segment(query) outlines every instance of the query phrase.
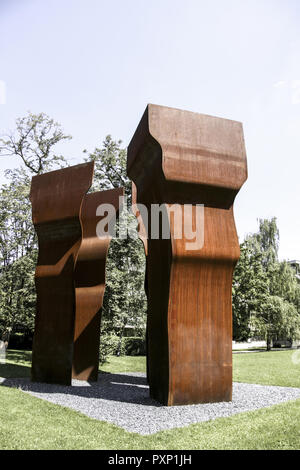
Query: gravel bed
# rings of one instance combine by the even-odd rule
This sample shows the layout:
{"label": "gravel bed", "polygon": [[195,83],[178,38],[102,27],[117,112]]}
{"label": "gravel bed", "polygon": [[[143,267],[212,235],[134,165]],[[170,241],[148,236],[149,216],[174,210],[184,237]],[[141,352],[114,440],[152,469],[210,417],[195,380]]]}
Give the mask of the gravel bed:
{"label": "gravel bed", "polygon": [[211,420],[221,417],[227,417],[239,413],[258,409],[300,398],[300,388],[293,388],[241,383],[233,383],[233,402],[166,407],[149,398],[149,390],[144,373],[120,373],[118,374],[100,374],[98,383],[90,383],[76,380],[72,380],[72,386],[65,386],[30,382],[28,378],[8,379],[1,379],[0,383],[6,386],[18,388],[34,396],[78,411],[94,419],[105,421],[118,425],[128,431],[146,435],[169,429],[183,427],[193,423],[197,423]]}

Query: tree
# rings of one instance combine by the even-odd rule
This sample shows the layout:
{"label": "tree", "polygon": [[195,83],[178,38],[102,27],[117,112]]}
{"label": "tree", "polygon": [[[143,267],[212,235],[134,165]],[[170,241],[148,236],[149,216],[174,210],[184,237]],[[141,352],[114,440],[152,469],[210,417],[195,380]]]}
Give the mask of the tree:
{"label": "tree", "polygon": [[108,335],[115,334],[118,338],[117,354],[120,355],[122,340],[126,327],[129,326],[135,329],[137,335],[144,336],[146,325],[146,297],[144,289],[145,263],[145,257],[143,245],[140,241],[127,239],[125,240],[113,239],[111,243],[108,255],[106,273],[106,286],[103,309],[102,329],[102,333]]}
{"label": "tree", "polygon": [[11,334],[17,327],[22,325],[23,329],[28,331],[33,330],[33,323],[35,302],[34,273],[37,253],[35,232],[32,227],[31,216],[31,208],[28,196],[28,186],[24,182],[12,180],[8,185],[3,185],[0,191],[0,293],[0,331],[8,343]]}
{"label": "tree", "polygon": [[246,339],[252,336],[260,336],[265,337],[267,344],[267,350],[271,349],[273,339],[285,338],[296,339],[300,333],[300,287],[293,269],[285,262],[278,262],[279,233],[275,217],[270,220],[264,219],[259,220],[259,232],[249,235],[241,246],[241,256],[234,273],[233,288],[233,330],[235,339]]}
{"label": "tree", "polygon": [[[96,148],[85,161],[93,160],[95,164],[94,182],[92,190],[101,190],[115,188],[123,186],[128,197],[122,215],[122,219],[117,224],[117,235],[124,230],[124,225],[131,228],[124,239],[116,236],[111,242],[107,258],[106,279],[106,287],[103,306],[101,333],[102,345],[111,334],[118,335],[118,355],[121,350],[121,344],[125,329],[129,325],[135,328],[141,335],[145,335],[146,315],[146,296],[144,288],[145,266],[145,257],[143,243],[135,236],[130,236],[130,232],[136,232],[137,222],[130,209],[131,191],[131,183],[126,173],[126,149],[121,149],[121,141],[115,141],[108,135],[104,140],[102,148]],[[134,224],[135,228],[131,229]]]}
{"label": "tree", "polygon": [[63,156],[54,154],[53,147],[63,140],[71,139],[71,135],[65,135],[60,125],[44,113],[34,114],[29,112],[26,116],[16,120],[16,128],[15,132],[11,132],[0,139],[0,156],[16,156],[20,157],[23,164],[22,172],[24,176],[24,168],[29,171],[29,174],[40,174],[50,170],[54,167],[67,163]]}
{"label": "tree", "polygon": [[257,248],[257,240],[252,236],[248,236],[240,247],[240,258],[235,270],[233,280],[232,296],[233,314],[233,338],[238,341],[244,341],[251,337],[252,333],[251,328],[251,317],[258,311],[260,311],[262,302],[264,297],[268,291],[268,280],[267,275],[263,268],[262,253]]}
{"label": "tree", "polygon": [[64,134],[59,124],[44,113],[36,114],[28,113],[28,115],[16,120],[16,131],[0,139],[0,156],[18,156],[21,160],[21,166],[13,170],[5,171],[9,183],[2,185],[0,192],[0,335],[7,343],[12,332],[17,329],[24,331],[33,331],[34,326],[35,298],[34,273],[37,255],[37,241],[31,218],[31,207],[29,196],[32,175],[42,173],[60,166],[67,162],[64,158],[54,153],[54,146],[61,141],[71,137]]}
{"label": "tree", "polygon": [[295,274],[295,270],[285,261],[275,263],[269,268],[270,288],[270,293],[273,295],[277,295],[289,302],[293,304],[297,309],[300,313],[300,285]]}
{"label": "tree", "polygon": [[0,283],[0,289],[1,293],[0,302],[0,327],[2,331],[2,339],[8,344],[12,333],[17,330],[27,334],[33,332],[34,327],[35,305],[36,298],[35,291],[34,279],[35,261],[34,256],[25,255],[1,270]]}
{"label": "tree", "polygon": [[298,338],[300,334],[300,316],[294,305],[278,296],[266,295],[260,307],[259,311],[257,311],[255,316],[251,318],[252,327],[256,333],[266,338],[268,352],[271,348],[273,339],[281,339],[285,338],[288,339]]}
{"label": "tree", "polygon": [[[63,132],[60,125],[44,113],[36,114],[29,113],[24,117],[16,120],[16,131],[0,139],[0,156],[18,156],[21,160],[21,166],[13,170],[5,171],[9,182],[1,187],[0,244],[0,334],[7,339],[16,328],[33,331],[35,304],[34,271],[37,254],[37,242],[31,219],[31,205],[29,199],[31,176],[55,169],[67,164],[64,157],[55,153],[54,148],[59,142],[71,138]],[[128,235],[125,239],[114,239],[110,246],[107,264],[107,286],[104,302],[102,331],[106,334],[117,334],[121,343],[125,328],[129,324],[143,334],[145,329],[146,297],[144,291],[144,281],[145,259],[143,245],[137,237],[133,238]],[[108,135],[101,148],[97,148],[87,156],[86,161],[93,159],[95,163],[95,174],[93,190],[103,190],[115,187],[124,186],[130,202],[131,190],[131,183],[126,174],[126,149],[121,148],[121,141],[115,141]],[[136,223],[136,219],[125,206],[124,215],[125,223]]]}
{"label": "tree", "polygon": [[[103,142],[102,148],[96,147],[92,153],[89,153],[85,161],[93,160],[95,164],[94,169],[94,181],[91,189],[92,191],[109,189],[121,187],[125,187],[125,194],[130,197],[131,193],[131,182],[127,176],[126,170],[127,154],[126,149],[121,148],[122,140],[114,141],[110,135],[108,135]],[[86,155],[88,150],[83,150]]]}
{"label": "tree", "polygon": [[277,226],[277,222],[275,216],[271,219],[259,219],[259,231],[255,236],[259,244],[263,257],[262,261],[265,269],[268,270],[268,268],[272,266],[272,264],[278,261],[279,237],[279,230]]}

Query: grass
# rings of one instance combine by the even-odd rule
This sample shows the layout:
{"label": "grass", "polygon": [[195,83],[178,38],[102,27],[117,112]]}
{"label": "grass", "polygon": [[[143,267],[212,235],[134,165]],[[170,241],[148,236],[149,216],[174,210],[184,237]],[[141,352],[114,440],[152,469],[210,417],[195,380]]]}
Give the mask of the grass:
{"label": "grass", "polygon": [[[255,383],[269,385],[275,385],[293,387],[300,387],[300,364],[297,365],[292,362],[292,355],[296,352],[292,350],[262,352],[233,354],[233,380],[239,382]],[[8,350],[6,365],[0,364],[0,377],[26,377],[30,376],[31,357],[31,351],[26,351]],[[101,371],[114,373],[119,372],[144,372],[146,368],[146,361],[145,357],[119,356],[121,357],[111,356],[105,364],[99,367]]]}
{"label": "grass", "polygon": [[[269,385],[274,385],[290,387],[296,387],[300,388],[300,364],[294,364],[292,360],[292,356],[296,352],[293,350],[287,350],[281,351],[260,352],[236,354],[233,355],[233,377],[234,381],[240,382],[255,383]],[[298,358],[300,355],[300,351],[297,351]]]}
{"label": "grass", "polygon": [[19,350],[7,350],[6,355],[6,364],[0,364],[0,377],[10,378],[11,377],[30,377],[31,358],[32,354],[31,351]]}
{"label": "grass", "polygon": [[143,436],[127,432],[114,425],[89,418],[75,411],[38,399],[18,390],[0,387],[0,449],[131,449],[162,449],[166,450],[189,449],[299,449],[300,435],[300,400],[253,412],[245,413],[183,428],[160,432],[149,436]]}
{"label": "grass", "polygon": [[[295,401],[252,412],[243,413],[227,418],[220,418],[209,422],[192,425],[184,428],[165,431],[149,436],[143,436],[127,432],[117,426],[89,418],[77,412],[31,396],[21,391],[0,386],[0,449],[131,449],[162,449],[166,450],[189,449],[300,449],[300,400]],[[235,354],[233,358],[234,364],[234,380],[244,382],[300,387],[300,365],[294,365],[291,358],[293,351],[278,351],[265,353]],[[0,365],[0,377],[29,376],[31,352],[8,350],[6,365]],[[106,372],[145,371],[145,357],[110,357],[108,362],[100,369]]]}
{"label": "grass", "polygon": [[121,356],[119,357],[113,356],[108,357],[108,362],[100,366],[100,370],[104,372],[116,373],[117,372],[145,372],[146,368],[146,358],[143,356]]}

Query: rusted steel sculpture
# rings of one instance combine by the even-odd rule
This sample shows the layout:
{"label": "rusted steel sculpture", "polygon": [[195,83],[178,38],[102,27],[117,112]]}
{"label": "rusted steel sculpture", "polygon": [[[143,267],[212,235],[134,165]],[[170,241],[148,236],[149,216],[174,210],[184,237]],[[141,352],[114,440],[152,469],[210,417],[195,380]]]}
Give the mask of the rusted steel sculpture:
{"label": "rusted steel sculpture", "polygon": [[122,190],[116,190],[86,194],[92,183],[94,162],[90,162],[32,177],[31,195],[33,222],[38,236],[39,252],[35,278],[37,297],[37,303],[32,365],[32,381],[55,383],[70,385],[72,377],[87,380],[97,380],[99,341],[100,314],[103,300],[105,276],[105,262],[110,236],[103,236],[100,240],[96,235],[96,226],[101,217],[96,217],[96,208],[103,202],[117,206],[117,199]]}
{"label": "rusted steel sculpture", "polygon": [[[247,178],[247,167],[242,125],[238,122],[155,105],[148,105],[128,148],[127,172],[137,187],[136,201],[148,207],[148,219],[145,223],[149,231],[147,264],[148,286],[148,342],[150,395],[165,405],[176,405],[207,402],[230,401],[232,397],[232,316],[231,294],[233,270],[239,257],[239,246],[233,215],[233,203],[236,195]],[[170,229],[171,236],[168,240],[160,235],[158,239],[151,238],[151,204],[167,204],[165,213]],[[203,228],[204,244],[190,250],[190,238],[184,233],[179,239],[175,235],[183,221],[178,219],[176,212],[186,204],[192,205],[188,221],[200,237]],[[204,204],[201,223],[197,222],[197,204]],[[170,205],[175,203],[177,208],[172,216]]]}
{"label": "rusted steel sculpture", "polygon": [[39,251],[35,277],[37,301],[32,363],[32,381],[65,384],[70,384],[72,375],[73,346],[75,317],[75,300],[74,273],[75,265],[82,238],[80,219],[80,212],[83,199],[92,183],[93,173],[93,163],[86,163],[36,176],[32,178],[30,198],[32,205],[32,216],[39,243]]}
{"label": "rusted steel sculpture", "polygon": [[[146,260],[146,267],[145,272],[144,287],[147,299],[148,301],[148,284],[147,265],[148,243],[148,236],[146,228],[143,221],[142,215],[139,210],[137,203],[138,203],[137,198],[137,190],[136,186],[134,182],[132,182],[132,211],[137,219],[138,223],[138,227],[137,228],[139,237],[143,244]],[[146,376],[148,382],[149,372],[149,366],[148,343],[148,324],[146,327],[146,349],[147,353],[146,360]],[[147,325],[148,323],[149,317],[147,314]]]}
{"label": "rusted steel sculpture", "polygon": [[137,194],[137,190],[136,186],[133,181],[132,184],[132,211],[136,217],[138,222],[138,228],[137,226],[138,234],[138,235],[144,246],[145,255],[147,256],[148,250],[148,240],[147,231],[143,221],[142,215],[139,210],[138,207]]}
{"label": "rusted steel sculpture", "polygon": [[76,301],[76,312],[74,342],[73,371],[73,378],[82,380],[97,381],[98,376],[99,356],[99,350],[101,313],[105,288],[105,270],[107,254],[111,237],[110,233],[96,234],[96,227],[99,221],[105,216],[108,225],[113,222],[110,218],[113,214],[103,214],[100,216],[96,216],[96,211],[100,204],[108,204],[113,205],[117,214],[119,207],[119,198],[123,196],[124,192],[123,188],[108,190],[87,194],[83,202],[81,214],[82,232],[82,241],[78,255],[75,271]]}

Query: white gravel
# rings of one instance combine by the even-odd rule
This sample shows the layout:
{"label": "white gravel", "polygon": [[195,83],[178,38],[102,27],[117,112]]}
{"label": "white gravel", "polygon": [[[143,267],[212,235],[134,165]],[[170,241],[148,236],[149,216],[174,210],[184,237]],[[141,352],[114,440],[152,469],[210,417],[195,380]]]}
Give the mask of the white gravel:
{"label": "white gravel", "polygon": [[159,431],[187,426],[187,425],[211,420],[221,417],[227,417],[239,413],[258,409],[300,398],[300,388],[293,388],[241,383],[233,383],[233,402],[166,407],[149,398],[149,390],[144,373],[120,373],[118,374],[100,374],[98,383],[90,383],[76,380],[72,380],[72,386],[65,386],[37,383],[33,383],[28,379],[23,378],[13,379],[0,379],[2,385],[18,388],[34,396],[78,411],[94,419],[105,421],[118,425],[128,431],[148,435]]}

